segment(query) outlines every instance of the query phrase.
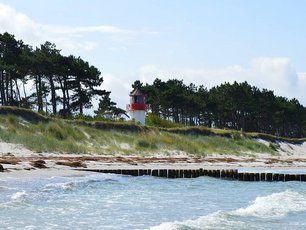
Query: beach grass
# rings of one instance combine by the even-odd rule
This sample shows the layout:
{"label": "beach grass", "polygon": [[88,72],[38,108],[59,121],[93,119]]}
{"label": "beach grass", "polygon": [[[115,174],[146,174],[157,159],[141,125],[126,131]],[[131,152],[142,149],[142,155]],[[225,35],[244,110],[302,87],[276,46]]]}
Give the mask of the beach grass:
{"label": "beach grass", "polygon": [[[212,129],[204,127],[179,127],[163,128],[147,126],[140,126],[130,122],[108,122],[104,123],[98,122],[86,122],[60,119],[56,118],[44,118],[40,115],[37,115],[39,120],[28,119],[30,115],[21,116],[22,112],[8,113],[2,113],[0,116],[0,138],[2,141],[21,144],[27,148],[36,152],[44,152],[75,153],[80,154],[84,153],[103,154],[132,154],[145,155],[149,153],[164,153],[168,151],[177,152],[184,152],[191,155],[203,156],[215,153],[221,154],[240,155],[254,153],[263,153],[276,154],[278,146],[271,140],[272,136],[268,136],[269,144],[265,144],[257,141],[256,138],[260,138],[260,134],[249,134],[231,130]],[[166,123],[166,126],[172,126]]]}

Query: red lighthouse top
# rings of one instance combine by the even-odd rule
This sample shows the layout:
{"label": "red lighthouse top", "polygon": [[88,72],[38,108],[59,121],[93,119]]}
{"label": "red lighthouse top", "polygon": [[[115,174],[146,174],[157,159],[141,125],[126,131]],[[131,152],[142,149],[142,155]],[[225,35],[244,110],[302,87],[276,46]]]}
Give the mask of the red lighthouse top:
{"label": "red lighthouse top", "polygon": [[130,104],[129,104],[127,109],[130,111],[133,110],[141,110],[145,111],[147,110],[147,106],[145,102],[145,94],[140,91],[142,90],[138,89],[136,89],[131,93],[130,94]]}

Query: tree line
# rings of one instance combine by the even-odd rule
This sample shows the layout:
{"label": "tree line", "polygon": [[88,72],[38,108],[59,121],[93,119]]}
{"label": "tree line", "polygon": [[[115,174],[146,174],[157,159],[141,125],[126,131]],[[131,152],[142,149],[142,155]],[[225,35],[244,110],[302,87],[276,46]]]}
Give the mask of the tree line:
{"label": "tree line", "polygon": [[[100,89],[103,79],[99,70],[80,57],[62,55],[55,45],[47,41],[38,47],[34,48],[26,44],[21,40],[16,40],[14,36],[8,33],[2,33],[0,37],[0,105],[9,106],[16,106],[33,109],[43,113],[68,115],[72,113],[83,114],[85,108],[92,108],[92,98],[100,98],[98,109],[94,111],[98,116],[109,118],[120,117],[126,112],[117,107],[110,97],[110,92]],[[259,132],[289,137],[304,137],[306,133],[306,110],[297,99],[288,99],[284,97],[274,95],[273,91],[265,89],[261,90],[245,82],[241,83],[225,83],[208,90],[205,86],[187,85],[181,80],[173,79],[163,81],[157,78],[152,84],[144,84],[139,81],[135,81],[132,88],[141,88],[147,95],[147,103],[151,105],[151,112],[162,118],[186,125],[204,125],[210,127],[227,128],[252,132]],[[30,92],[25,88],[31,88]]]}
{"label": "tree line", "polygon": [[136,80],[132,86],[134,88],[141,88],[147,96],[147,102],[150,106],[152,114],[156,115],[162,118],[186,125],[202,125],[210,127],[225,128],[238,130],[242,130],[248,132],[257,132],[289,137],[305,137],[306,131],[306,108],[296,99],[288,99],[284,97],[275,95],[273,91],[265,89],[260,89],[245,82],[241,83],[225,83],[214,87],[208,90],[204,85],[197,86],[193,84],[187,85],[181,80],[173,79],[163,81],[157,78],[152,84],[144,84]]}
{"label": "tree line", "polygon": [[[72,55],[66,56],[62,55],[60,50],[57,49],[55,44],[47,41],[38,47],[34,48],[26,44],[21,40],[16,40],[14,36],[6,32],[0,35],[0,104],[6,106],[17,106],[27,108],[35,109],[39,112],[43,112],[49,114],[59,114],[67,115],[73,112],[83,114],[85,108],[92,108],[92,99],[99,97],[101,101],[109,103],[113,106],[108,108],[108,112],[112,114],[112,109],[119,113],[115,103],[111,101],[109,95],[110,93],[100,88],[103,81],[100,71],[94,66],[85,61],[80,57],[76,57]],[[103,108],[97,110],[97,113],[103,111]],[[27,91],[26,87],[32,89]]]}

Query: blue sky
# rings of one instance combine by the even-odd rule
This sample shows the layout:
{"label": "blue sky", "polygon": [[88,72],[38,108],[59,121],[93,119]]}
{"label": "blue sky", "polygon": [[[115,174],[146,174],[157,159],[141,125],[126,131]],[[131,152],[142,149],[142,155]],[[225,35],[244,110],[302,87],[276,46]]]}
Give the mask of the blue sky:
{"label": "blue sky", "polygon": [[123,109],[129,100],[128,95],[132,82],[138,79],[144,82],[151,83],[157,77],[166,80],[170,78],[183,79],[186,84],[193,83],[197,85],[203,84],[209,88],[223,82],[246,81],[258,87],[274,90],[275,94],[291,98],[295,97],[306,106],[306,40],[306,1],[264,0],[147,0],[92,0],[88,1],[80,0],[0,0],[0,32],[6,31],[34,46],[49,41],[53,42],[61,49],[63,54],[73,54],[81,57],[99,68],[104,78],[104,82],[102,87],[112,91],[111,97]]}

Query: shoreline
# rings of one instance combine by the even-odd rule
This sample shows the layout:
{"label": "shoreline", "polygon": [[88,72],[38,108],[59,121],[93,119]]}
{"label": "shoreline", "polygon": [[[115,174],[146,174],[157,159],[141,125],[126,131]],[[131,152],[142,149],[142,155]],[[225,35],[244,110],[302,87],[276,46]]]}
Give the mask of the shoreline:
{"label": "shoreline", "polygon": [[170,152],[168,151],[156,153],[148,153],[145,156],[116,154],[112,155],[80,154],[42,153],[36,153],[27,149],[20,145],[3,142],[0,141],[0,167],[2,166],[4,170],[0,173],[0,177],[30,175],[81,175],[87,173],[84,171],[78,171],[77,169],[107,170],[118,169],[197,169],[201,168],[210,169],[233,169],[248,170],[252,171],[257,170],[265,171],[270,170],[306,170],[306,143],[299,145],[294,145],[286,143],[281,143],[278,152],[274,155],[262,153],[246,153],[239,155],[233,155],[213,154],[205,156],[199,156],[189,155],[183,152],[175,151]]}
{"label": "shoreline", "polygon": [[16,156],[12,154],[0,157],[0,163],[3,167],[4,171],[0,173],[0,178],[8,177],[67,176],[80,176],[87,175],[95,172],[90,172],[85,170],[106,170],[125,169],[129,170],[148,169],[197,169],[202,168],[211,170],[216,169],[222,169],[227,170],[232,169],[236,169],[240,171],[257,172],[282,171],[306,171],[306,158],[292,158],[276,156],[263,157],[263,156],[257,158],[245,156],[227,156],[221,155],[217,156],[197,157],[190,156],[178,157],[167,156],[159,157],[119,156],[80,155],[58,154],[48,154],[48,156],[43,156],[43,153],[38,156]]}

